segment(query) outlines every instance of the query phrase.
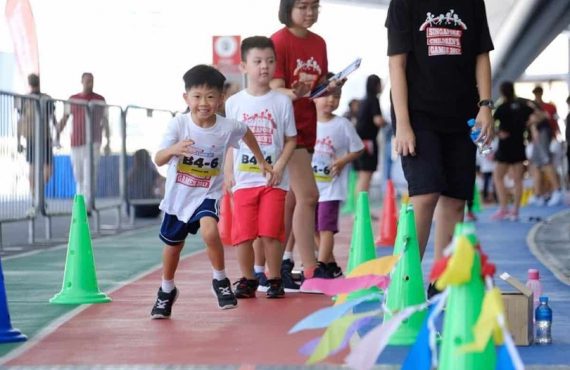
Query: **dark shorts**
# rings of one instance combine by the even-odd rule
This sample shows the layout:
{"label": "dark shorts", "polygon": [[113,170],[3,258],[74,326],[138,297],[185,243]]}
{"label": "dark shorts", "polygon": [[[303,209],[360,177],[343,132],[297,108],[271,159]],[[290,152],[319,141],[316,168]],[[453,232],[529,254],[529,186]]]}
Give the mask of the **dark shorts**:
{"label": "dark shorts", "polygon": [[370,140],[362,139],[365,146],[362,155],[354,161],[354,169],[357,171],[375,172],[377,170],[378,164],[379,147],[377,141],[378,140]]}
{"label": "dark shorts", "polygon": [[[43,163],[47,165],[47,164],[51,164],[52,162],[53,153],[51,140],[45,143],[45,147],[44,154]],[[31,144],[27,145],[25,150],[26,152],[26,161],[29,163],[35,163],[35,152],[34,148],[33,143],[29,143]]]}
{"label": "dark shorts", "polygon": [[406,156],[401,158],[403,170],[408,186],[410,196],[437,193],[453,198],[465,200],[472,199],[475,180],[476,147],[467,132],[444,132],[420,129],[414,131],[416,139],[416,156]]}
{"label": "dark shorts", "polygon": [[315,229],[317,232],[326,231],[330,231],[336,233],[339,231],[338,224],[340,201],[326,201],[322,202],[318,202],[316,209],[316,216]]}
{"label": "dark shorts", "polygon": [[218,221],[219,219],[219,210],[218,201],[213,199],[205,199],[201,205],[197,208],[187,223],[179,221],[176,216],[165,213],[162,223],[159,238],[167,245],[175,246],[183,243],[189,233],[195,235],[200,227],[200,219],[204,217],[212,217]]}

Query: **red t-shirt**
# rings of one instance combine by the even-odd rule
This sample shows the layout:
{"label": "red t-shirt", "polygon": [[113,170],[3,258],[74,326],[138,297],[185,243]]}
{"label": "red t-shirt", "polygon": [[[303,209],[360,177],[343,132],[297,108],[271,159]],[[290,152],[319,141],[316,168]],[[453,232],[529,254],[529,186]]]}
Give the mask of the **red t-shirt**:
{"label": "red t-shirt", "polygon": [[[317,85],[318,81],[328,73],[328,64],[325,39],[309,31],[305,38],[297,37],[285,27],[271,35],[276,51],[276,69],[274,78],[285,80],[285,88],[290,88],[295,81],[311,81],[311,90]],[[316,128],[317,116],[314,102],[308,98],[300,98],[293,102],[297,132],[297,144],[312,149],[316,139]]]}
{"label": "red t-shirt", "polygon": [[[85,106],[71,103],[70,112],[73,117],[73,122],[71,136],[71,146],[74,147],[84,145],[86,144],[85,131]],[[92,120],[93,118],[92,127],[92,137],[94,143],[101,143],[102,139],[102,120],[105,113],[105,109],[103,106],[95,105],[92,108]],[[89,94],[79,93],[71,96],[69,99],[89,102],[90,101],[100,101],[105,102],[105,98],[93,92]]]}
{"label": "red t-shirt", "polygon": [[548,120],[554,136],[560,132],[556,118],[557,116],[557,110],[555,105],[551,103],[542,102],[541,107],[548,115]]}

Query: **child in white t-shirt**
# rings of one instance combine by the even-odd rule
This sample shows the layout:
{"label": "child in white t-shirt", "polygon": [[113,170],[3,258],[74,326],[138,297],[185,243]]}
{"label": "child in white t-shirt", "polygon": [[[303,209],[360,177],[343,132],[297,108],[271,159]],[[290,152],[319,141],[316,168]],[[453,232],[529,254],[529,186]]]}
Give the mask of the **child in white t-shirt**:
{"label": "child in white t-shirt", "polygon": [[344,118],[332,113],[338,108],[341,94],[340,88],[338,91],[325,97],[315,99],[317,114],[317,137],[312,162],[313,170],[319,191],[319,199],[316,212],[316,230],[319,241],[318,252],[318,263],[325,266],[329,276],[334,278],[342,276],[342,271],[335,261],[333,253],[334,243],[334,234],[338,232],[338,223],[340,202],[346,199],[348,182],[348,170],[346,166],[361,155],[364,149],[364,145],[351,122]]}
{"label": "child in white t-shirt", "polygon": [[224,253],[217,226],[218,216],[218,202],[221,195],[223,180],[221,172],[225,152],[229,146],[237,146],[240,140],[246,143],[259,163],[260,173],[271,172],[271,166],[266,163],[254,136],[245,124],[216,115],[216,111],[223,102],[222,91],[225,79],[221,73],[212,67],[204,65],[197,65],[184,74],[185,92],[183,96],[189,108],[189,112],[173,118],[169,123],[155,158],[157,166],[168,165],[165,194],[159,208],[165,213],[159,237],[166,245],[163,250],[163,275],[156,302],[151,312],[151,317],[155,319],[166,319],[170,317],[172,306],[179,293],[173,281],[187,233],[196,234],[200,228],[202,239],[206,245],[213,270],[212,288],[221,310],[236,307],[237,301],[231,289],[231,284],[225,273]]}
{"label": "child in white t-shirt", "polygon": [[[230,171],[231,161],[226,161],[226,185],[232,188],[235,213],[232,220],[232,244],[238,245],[238,258],[243,276],[239,281],[235,290],[236,298],[254,298],[259,283],[254,270],[254,260],[253,241],[258,237],[263,247],[269,270],[266,293],[268,298],[277,298],[285,296],[280,271],[283,249],[282,245],[285,241],[284,214],[285,197],[289,188],[289,182],[286,166],[295,148],[297,132],[295,126],[293,106],[290,98],[283,94],[272,90],[269,85],[275,71],[275,53],[273,43],[268,37],[255,36],[244,39],[241,46],[241,71],[247,75],[248,87],[229,98],[226,103],[226,116],[245,123],[254,134],[266,161],[273,165],[273,178],[269,182],[259,170],[256,160],[249,149],[241,141],[238,148],[233,150],[233,171]],[[229,174],[233,172],[233,180]]]}

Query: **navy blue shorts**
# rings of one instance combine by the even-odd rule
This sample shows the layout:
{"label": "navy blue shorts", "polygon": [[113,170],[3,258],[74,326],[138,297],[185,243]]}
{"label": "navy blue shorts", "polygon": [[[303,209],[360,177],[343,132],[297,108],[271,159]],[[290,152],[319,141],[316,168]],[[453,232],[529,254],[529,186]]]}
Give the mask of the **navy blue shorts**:
{"label": "navy blue shorts", "polygon": [[162,223],[159,238],[168,245],[175,246],[184,242],[188,234],[196,234],[200,226],[200,219],[203,217],[212,217],[219,221],[219,208],[218,201],[213,199],[205,199],[199,207],[195,211],[187,223],[178,220],[177,216],[165,213]]}

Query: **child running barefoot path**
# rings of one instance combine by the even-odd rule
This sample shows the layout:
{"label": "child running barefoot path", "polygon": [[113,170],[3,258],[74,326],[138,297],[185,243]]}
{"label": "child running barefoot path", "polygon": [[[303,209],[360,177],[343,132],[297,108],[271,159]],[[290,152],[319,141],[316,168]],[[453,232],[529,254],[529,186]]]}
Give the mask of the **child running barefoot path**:
{"label": "child running barefoot path", "polygon": [[189,108],[189,112],[173,118],[168,125],[155,159],[157,166],[168,165],[165,196],[160,205],[160,209],[165,213],[159,237],[166,245],[163,250],[163,272],[161,286],[158,291],[156,302],[151,312],[152,319],[170,319],[172,306],[179,294],[174,282],[174,278],[184,243],[188,233],[195,234],[200,229],[213,270],[212,290],[221,309],[233,308],[237,306],[237,301],[231,289],[231,284],[225,273],[224,253],[217,226],[218,216],[218,202],[221,195],[223,180],[221,172],[225,152],[229,146],[237,147],[240,139],[248,146],[256,159],[261,173],[271,172],[271,166],[266,163],[254,136],[245,124],[219,116],[215,113],[223,102],[222,93],[225,77],[214,68],[204,65],[197,65],[184,74],[185,92],[183,96]]}
{"label": "child running barefoot path", "polygon": [[254,298],[259,284],[254,271],[254,258],[253,241],[259,237],[269,269],[266,294],[268,298],[277,298],[285,296],[280,271],[285,239],[284,214],[285,198],[290,185],[286,167],[296,145],[296,132],[292,102],[286,95],[271,90],[269,84],[275,72],[275,51],[271,38],[256,36],[244,39],[241,46],[241,70],[246,74],[248,83],[247,88],[229,98],[226,104],[226,116],[245,122],[254,134],[260,146],[266,161],[273,165],[273,177],[270,182],[264,177],[250,151],[240,142],[238,149],[233,149],[233,164],[228,158],[225,165],[226,188],[232,187],[235,213],[232,225],[232,244],[238,246],[238,259],[243,276],[236,285],[236,298]]}

